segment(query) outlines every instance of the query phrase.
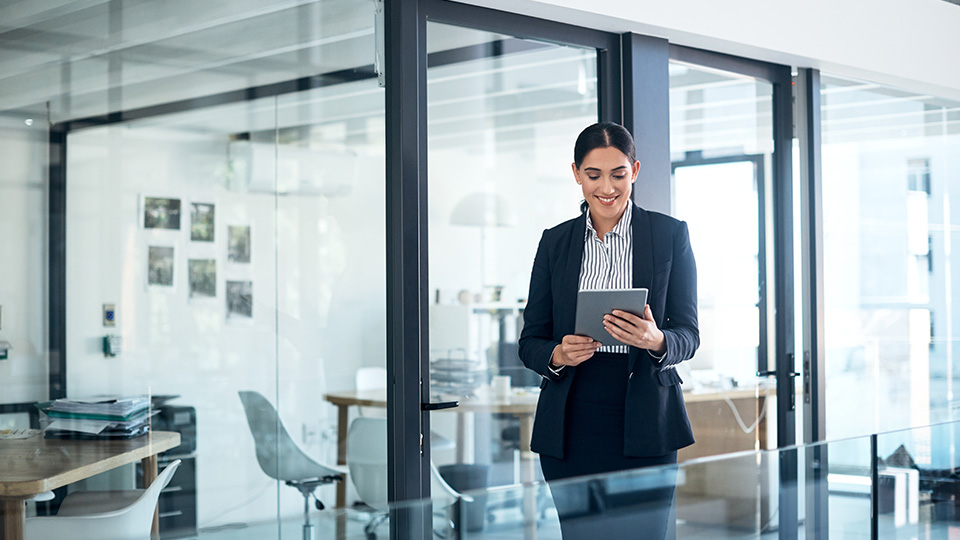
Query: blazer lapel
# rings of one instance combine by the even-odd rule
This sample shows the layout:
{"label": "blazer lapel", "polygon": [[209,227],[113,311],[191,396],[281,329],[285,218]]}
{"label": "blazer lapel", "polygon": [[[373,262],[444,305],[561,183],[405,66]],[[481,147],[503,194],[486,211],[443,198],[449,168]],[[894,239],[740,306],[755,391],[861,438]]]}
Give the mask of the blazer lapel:
{"label": "blazer lapel", "polygon": [[575,324],[575,318],[577,303],[577,296],[579,289],[579,280],[584,248],[584,237],[586,230],[586,217],[583,213],[575,222],[567,245],[564,269],[562,273],[563,281],[558,289],[563,292],[559,299],[564,306],[570,306],[558,312],[565,314],[564,320],[558,322],[563,335],[573,334]]}
{"label": "blazer lapel", "polygon": [[[649,297],[649,289],[652,281],[653,265],[653,242],[649,222],[649,216],[647,212],[633,203],[632,229],[633,239],[633,267],[632,284],[633,288],[647,288]],[[628,372],[633,372],[640,350],[632,347],[628,363]]]}

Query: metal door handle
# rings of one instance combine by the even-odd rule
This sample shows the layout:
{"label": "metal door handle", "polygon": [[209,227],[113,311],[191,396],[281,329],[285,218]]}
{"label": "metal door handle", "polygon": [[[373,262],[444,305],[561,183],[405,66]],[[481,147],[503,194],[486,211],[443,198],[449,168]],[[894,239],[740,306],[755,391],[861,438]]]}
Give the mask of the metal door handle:
{"label": "metal door handle", "polygon": [[459,401],[446,401],[448,402],[428,403],[422,403],[422,410],[431,411],[446,409],[455,408],[459,406]]}

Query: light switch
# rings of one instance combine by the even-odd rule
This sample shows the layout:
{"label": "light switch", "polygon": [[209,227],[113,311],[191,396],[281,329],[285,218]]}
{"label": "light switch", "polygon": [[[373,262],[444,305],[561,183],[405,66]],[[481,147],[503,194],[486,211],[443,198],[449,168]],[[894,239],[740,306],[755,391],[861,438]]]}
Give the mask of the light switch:
{"label": "light switch", "polygon": [[103,327],[116,327],[116,311],[115,304],[103,304]]}

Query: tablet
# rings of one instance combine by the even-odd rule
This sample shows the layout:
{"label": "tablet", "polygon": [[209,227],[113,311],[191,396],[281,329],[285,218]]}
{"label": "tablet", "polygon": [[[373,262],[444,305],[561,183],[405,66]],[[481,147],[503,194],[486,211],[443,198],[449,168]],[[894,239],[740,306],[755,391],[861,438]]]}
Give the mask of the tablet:
{"label": "tablet", "polygon": [[583,290],[578,293],[574,334],[588,336],[601,343],[605,346],[616,345],[626,345],[613,337],[605,328],[603,324],[603,317],[616,309],[626,311],[642,318],[647,300],[648,291],[645,287],[635,289],[607,289]]}

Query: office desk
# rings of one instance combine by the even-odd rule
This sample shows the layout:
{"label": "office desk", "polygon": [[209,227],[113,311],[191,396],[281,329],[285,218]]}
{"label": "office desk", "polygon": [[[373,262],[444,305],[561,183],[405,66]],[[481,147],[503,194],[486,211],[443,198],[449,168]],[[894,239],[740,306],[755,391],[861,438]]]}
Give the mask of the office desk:
{"label": "office desk", "polygon": [[[25,515],[25,500],[43,492],[52,490],[138,460],[143,464],[143,486],[148,486],[157,478],[157,454],[180,445],[180,433],[157,431],[135,439],[98,441],[45,439],[40,435],[26,439],[0,440],[0,540],[20,540],[24,539]],[[158,538],[158,517],[155,511],[152,534],[153,538]]]}

